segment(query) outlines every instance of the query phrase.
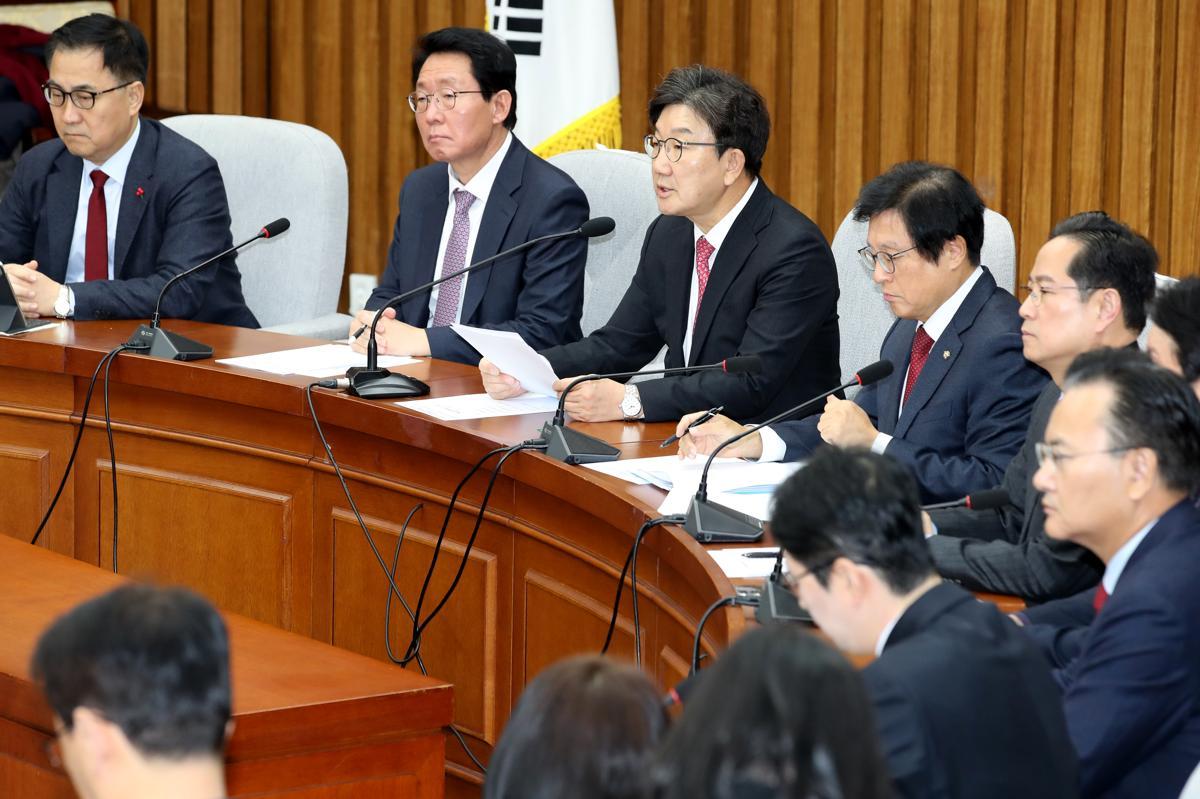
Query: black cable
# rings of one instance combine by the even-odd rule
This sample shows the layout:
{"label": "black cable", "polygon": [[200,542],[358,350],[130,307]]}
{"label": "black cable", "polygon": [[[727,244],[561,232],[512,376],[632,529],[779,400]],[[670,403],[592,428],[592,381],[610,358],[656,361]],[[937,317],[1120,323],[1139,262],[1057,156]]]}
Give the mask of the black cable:
{"label": "black cable", "polygon": [[410,639],[409,650],[402,661],[405,666],[411,659],[413,645],[419,646],[419,636],[417,619],[421,611],[438,560],[441,552],[455,505],[461,492],[468,482],[487,460],[496,455],[506,452],[508,448],[503,447],[491,450],[480,458],[469,470],[456,486],[450,498],[428,568],[419,593],[416,605],[416,612],[413,616],[413,631]]}
{"label": "black cable", "polygon": [[[446,605],[456,588],[463,574],[475,542],[493,489],[504,463],[514,454],[525,449],[541,449],[546,447],[544,442],[534,440],[522,442],[507,449],[494,467],[480,504],[472,531],[464,548],[464,552],[453,580],[433,610],[415,627],[413,639],[410,643],[410,651],[413,646],[419,646],[421,634]],[[432,563],[425,583],[432,574]],[[405,661],[411,660],[410,656],[406,654]],[[418,602],[418,614],[420,605]]]}
{"label": "black cable", "polygon": [[112,485],[112,505],[113,513],[112,536],[112,571],[118,574],[118,502],[117,469],[110,411],[109,398],[110,369],[120,352],[133,349],[123,344],[112,351],[104,370],[103,396],[104,418],[107,440],[110,457],[110,465]]}
{"label": "black cable", "polygon": [[[404,522],[394,553],[393,567],[389,570],[369,532],[323,430],[312,400],[312,389],[321,385],[320,381],[306,385],[306,399],[315,428],[359,526],[384,572],[389,588],[385,621],[385,646],[390,660],[402,666],[406,664],[395,657],[390,645],[390,605],[392,593],[399,600],[406,613],[415,624],[416,616],[395,583],[394,576],[398,563],[399,552],[412,517],[423,506],[419,504],[410,511]],[[446,727],[456,738],[471,762],[485,775],[487,770],[470,748],[455,725],[451,724]],[[415,659],[422,674],[427,676],[428,672],[419,653],[420,643],[419,638],[414,644],[410,643],[410,661]],[[465,478],[458,488],[465,485]],[[480,463],[490,456],[490,452]]]}
{"label": "black cable", "polygon": [[641,666],[641,644],[639,607],[636,586],[636,560],[642,539],[655,526],[666,524],[682,524],[685,520],[683,515],[652,518],[643,523],[634,539],[617,582],[617,589],[607,634],[600,654],[606,654],[612,642],[619,612],[620,603],[626,575],[630,575],[635,643],[635,662]]}
{"label": "black cable", "polygon": [[739,596],[727,596],[719,599],[710,606],[701,617],[697,627],[694,639],[689,676],[696,673],[699,667],[700,653],[700,646],[702,638],[702,632],[710,617],[715,611],[726,605],[739,604]]}
{"label": "black cable", "polygon": [[43,517],[30,542],[31,545],[36,545],[48,521],[60,498],[73,466],[85,427],[93,391],[101,371],[109,360],[113,358],[125,346],[124,345],[105,354],[95,368],[90,379],[82,410],[79,426],[68,461],[59,485]]}

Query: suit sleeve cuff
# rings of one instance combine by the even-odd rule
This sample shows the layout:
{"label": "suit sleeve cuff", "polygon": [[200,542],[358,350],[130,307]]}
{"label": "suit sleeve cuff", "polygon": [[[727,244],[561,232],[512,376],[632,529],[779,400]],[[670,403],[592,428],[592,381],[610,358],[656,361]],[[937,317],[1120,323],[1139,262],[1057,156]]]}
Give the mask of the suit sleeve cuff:
{"label": "suit sleeve cuff", "polygon": [[778,462],[784,460],[786,453],[786,444],[778,434],[770,427],[759,427],[758,431],[762,447],[762,453],[758,460],[760,462]]}
{"label": "suit sleeve cuff", "polygon": [[880,454],[884,454],[893,437],[887,434],[882,433],[878,433],[872,443],[870,448],[873,453]]}

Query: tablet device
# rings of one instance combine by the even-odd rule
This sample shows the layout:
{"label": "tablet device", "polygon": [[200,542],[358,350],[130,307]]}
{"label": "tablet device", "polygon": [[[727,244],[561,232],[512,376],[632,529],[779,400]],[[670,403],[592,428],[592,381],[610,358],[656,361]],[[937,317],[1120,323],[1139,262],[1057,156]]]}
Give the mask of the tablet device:
{"label": "tablet device", "polygon": [[14,335],[53,325],[57,320],[36,319],[28,320],[24,317],[11,286],[7,273],[0,267],[0,273],[3,277],[0,281],[0,335]]}

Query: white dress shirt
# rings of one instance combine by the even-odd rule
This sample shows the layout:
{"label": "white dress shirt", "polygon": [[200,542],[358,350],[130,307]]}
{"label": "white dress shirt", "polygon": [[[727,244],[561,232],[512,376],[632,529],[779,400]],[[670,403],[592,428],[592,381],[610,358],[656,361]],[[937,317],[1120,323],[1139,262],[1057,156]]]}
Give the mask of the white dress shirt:
{"label": "white dress shirt", "polygon": [[1136,533],[1123,545],[1117,551],[1106,565],[1105,571],[1101,582],[1106,592],[1110,597],[1114,592],[1118,581],[1130,559],[1142,541],[1160,519],[1156,518],[1142,528]]}
{"label": "white dress shirt", "polygon": [[688,316],[684,339],[682,344],[684,364],[690,366],[690,354],[696,315],[698,309],[697,302],[699,289],[695,263],[695,245],[702,235],[714,249],[709,258],[709,277],[710,281],[715,268],[718,252],[738,216],[749,200],[760,181],[755,178],[737,203],[706,233],[694,224],[694,247],[692,256],[693,270],[689,296]]}
{"label": "white dress shirt", "polygon": [[[468,210],[469,230],[464,268],[473,262],[472,256],[487,201],[500,167],[511,145],[513,135],[508,131],[501,146],[482,168],[465,184],[455,175],[452,165],[447,165],[449,187],[447,208],[436,260],[434,279],[442,277],[445,255],[452,231],[456,205],[454,191],[463,188],[476,198]],[[435,313],[439,294],[447,285],[442,284],[432,288],[429,303],[429,316],[431,323]],[[462,301],[470,275],[464,275],[459,285],[460,294],[454,322],[461,322]]]}
{"label": "white dress shirt", "polygon": [[75,225],[70,247],[64,284],[77,283],[85,281],[85,256],[88,207],[94,184],[90,174],[96,169],[101,169],[107,176],[104,192],[106,206],[108,278],[113,280],[115,241],[122,191],[130,161],[140,135],[140,120],[128,141],[101,166],[83,158],[83,165]]}

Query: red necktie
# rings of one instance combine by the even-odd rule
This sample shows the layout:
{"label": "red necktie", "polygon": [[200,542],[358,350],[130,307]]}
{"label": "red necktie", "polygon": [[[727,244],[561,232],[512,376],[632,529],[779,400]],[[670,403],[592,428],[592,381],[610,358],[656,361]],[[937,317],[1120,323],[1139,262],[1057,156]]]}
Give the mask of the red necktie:
{"label": "red necktie", "polygon": [[916,381],[926,362],[931,348],[934,342],[925,331],[923,325],[916,329],[912,344],[909,369],[904,390],[903,403],[906,404],[913,389]]}
{"label": "red necktie", "polygon": [[693,328],[698,319],[702,300],[706,287],[710,272],[709,260],[715,249],[702,235],[696,242],[696,259],[697,295],[696,312],[693,321]]}
{"label": "red necktie", "polygon": [[1096,613],[1098,614],[1101,610],[1109,597],[1109,595],[1102,583],[1097,588],[1093,598],[1093,606]]}
{"label": "red necktie", "polygon": [[108,260],[108,228],[104,185],[109,177],[98,168],[89,175],[94,185],[89,201],[85,241],[85,280],[89,281],[109,278]]}

